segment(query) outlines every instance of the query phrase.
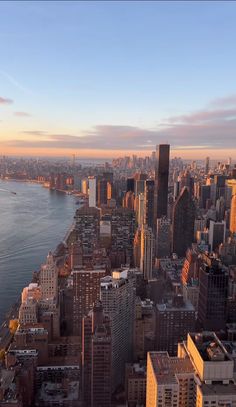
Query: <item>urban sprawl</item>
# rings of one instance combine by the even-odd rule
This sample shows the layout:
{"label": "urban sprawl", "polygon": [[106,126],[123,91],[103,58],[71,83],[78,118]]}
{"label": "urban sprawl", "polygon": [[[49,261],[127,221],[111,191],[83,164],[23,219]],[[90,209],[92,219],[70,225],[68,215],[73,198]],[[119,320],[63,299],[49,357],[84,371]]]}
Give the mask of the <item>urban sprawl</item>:
{"label": "urban sprawl", "polygon": [[56,248],[52,248],[40,270],[33,274],[31,283],[22,290],[20,303],[15,306],[14,317],[2,325],[0,332],[0,407],[109,407],[114,406],[179,407],[236,407],[236,166],[230,158],[225,162],[212,162],[208,156],[204,162],[186,162],[177,157],[170,159],[170,145],[162,144],[149,156],[141,159],[135,155],[124,157],[102,164],[81,164],[74,155],[70,160],[0,157],[0,179],[40,183],[51,190],[74,195],[78,205],[68,233]]}

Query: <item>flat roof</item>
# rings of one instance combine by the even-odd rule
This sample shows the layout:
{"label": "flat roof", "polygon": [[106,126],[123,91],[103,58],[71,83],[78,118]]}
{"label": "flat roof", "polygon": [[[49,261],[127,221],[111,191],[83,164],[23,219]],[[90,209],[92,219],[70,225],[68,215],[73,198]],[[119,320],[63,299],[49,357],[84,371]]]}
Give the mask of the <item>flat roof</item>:
{"label": "flat roof", "polygon": [[177,375],[180,374],[189,374],[194,373],[194,369],[192,364],[189,358],[185,358],[171,357],[169,356],[168,352],[149,352],[150,357],[151,361],[155,374],[157,382],[161,384],[167,383],[172,384],[178,384]]}
{"label": "flat roof", "polygon": [[203,361],[208,362],[223,361],[223,362],[231,360],[227,352],[222,343],[214,333],[215,332],[204,332],[202,333],[189,333],[190,336],[203,360]]}
{"label": "flat roof", "polygon": [[204,383],[200,388],[201,393],[204,395],[218,395],[234,395],[236,400],[236,385],[232,382],[228,384],[217,383],[215,384],[209,384],[209,385]]}
{"label": "flat roof", "polygon": [[73,401],[78,400],[79,394],[79,382],[77,381],[72,381],[67,384],[68,385],[63,385],[63,383],[43,382],[36,399],[38,398],[39,400],[48,401],[48,402],[53,401],[53,402],[58,401],[58,402],[67,400],[69,401]]}

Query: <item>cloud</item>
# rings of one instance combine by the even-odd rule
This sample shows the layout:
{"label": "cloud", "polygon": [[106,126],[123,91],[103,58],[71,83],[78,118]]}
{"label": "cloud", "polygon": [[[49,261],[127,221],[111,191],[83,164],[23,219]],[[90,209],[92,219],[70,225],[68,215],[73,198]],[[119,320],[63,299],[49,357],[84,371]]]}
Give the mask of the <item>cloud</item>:
{"label": "cloud", "polygon": [[177,123],[196,124],[200,124],[210,122],[217,122],[236,118],[236,108],[232,109],[224,110],[221,109],[213,110],[208,110],[195,112],[191,114],[178,116],[167,118],[167,123],[173,124]]}
{"label": "cloud", "polygon": [[31,117],[31,115],[29,113],[21,111],[16,111],[18,112],[14,112],[14,115],[20,117]]}
{"label": "cloud", "polygon": [[13,100],[8,98],[0,97],[0,104],[12,104],[13,102]]}
{"label": "cloud", "polygon": [[[155,129],[147,129],[135,126],[119,125],[99,125],[95,126],[89,130],[82,131],[77,134],[50,133],[45,130],[29,130],[21,132],[22,140],[13,140],[6,142],[11,147],[34,148],[56,149],[93,150],[118,150],[129,151],[133,150],[140,151],[140,150],[147,151],[154,149],[155,145],[164,142],[169,142],[174,149],[194,149],[198,150],[211,149],[236,149],[236,108],[207,108],[184,115],[169,117],[158,124]],[[23,139],[23,135],[27,135],[27,140]]]}
{"label": "cloud", "polygon": [[226,97],[218,98],[212,101],[211,102],[209,105],[211,107],[221,107],[236,106],[236,95],[234,94],[233,94]]}
{"label": "cloud", "polygon": [[46,131],[36,130],[30,130],[28,131],[23,131],[20,133],[24,134],[29,135],[36,137],[41,136],[46,136],[48,133]]}
{"label": "cloud", "polygon": [[186,148],[205,149],[212,148],[218,149],[227,147],[235,149],[236,119],[218,123],[213,122],[209,123],[194,123],[196,124],[185,123],[164,128],[152,130],[129,126],[110,125],[96,126],[89,132],[84,133],[79,136],[67,134],[50,134],[45,131],[36,130],[23,133],[34,137],[30,140],[12,140],[7,143],[15,147],[41,148],[54,149],[52,148],[70,149],[93,149],[116,150],[135,150],[139,151],[142,149],[150,151],[157,144],[168,141],[175,149]]}

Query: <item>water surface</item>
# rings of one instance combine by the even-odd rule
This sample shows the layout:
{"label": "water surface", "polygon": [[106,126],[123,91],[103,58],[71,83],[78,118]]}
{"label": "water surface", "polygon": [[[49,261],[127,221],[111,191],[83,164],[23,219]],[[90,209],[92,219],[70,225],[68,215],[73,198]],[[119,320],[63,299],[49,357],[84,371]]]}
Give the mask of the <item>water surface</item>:
{"label": "water surface", "polygon": [[[73,216],[76,208],[75,202],[75,198],[59,192],[49,190],[37,184],[11,181],[0,181],[0,324],[5,314],[13,303],[17,300],[23,287],[31,281],[33,270],[38,270],[40,266],[44,261],[48,251],[54,250],[58,243],[62,240],[73,220]],[[9,192],[4,192],[2,189],[16,192],[16,195]]]}

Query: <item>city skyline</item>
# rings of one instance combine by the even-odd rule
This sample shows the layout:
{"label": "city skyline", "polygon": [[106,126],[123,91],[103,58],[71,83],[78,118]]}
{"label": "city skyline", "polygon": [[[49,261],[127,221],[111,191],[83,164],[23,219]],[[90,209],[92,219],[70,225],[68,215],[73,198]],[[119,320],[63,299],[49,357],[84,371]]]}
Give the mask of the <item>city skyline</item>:
{"label": "city skyline", "polygon": [[158,143],[171,143],[173,156],[194,159],[202,159],[208,155],[213,159],[236,158],[235,138],[236,128],[236,90],[234,82],[236,59],[232,49],[236,38],[235,18],[236,14],[236,4],[232,2],[178,2],[174,3],[156,2],[47,2],[2,2],[0,6],[0,50],[1,54],[0,77],[0,153],[10,155],[55,156],[67,156],[73,153],[82,158],[108,158],[132,154],[149,155]]}
{"label": "city skyline", "polygon": [[[170,144],[160,144],[150,157],[126,156],[107,162],[85,164],[70,160],[20,158],[0,156],[1,227],[0,288],[0,406],[39,407],[60,404],[64,407],[116,407],[120,405],[155,407],[171,406],[183,407],[233,405],[236,400],[236,311],[236,235],[235,231],[236,165],[231,159],[215,163],[207,157],[204,161],[187,161],[177,157],[169,159]],[[6,315],[7,301],[13,304]]]}

